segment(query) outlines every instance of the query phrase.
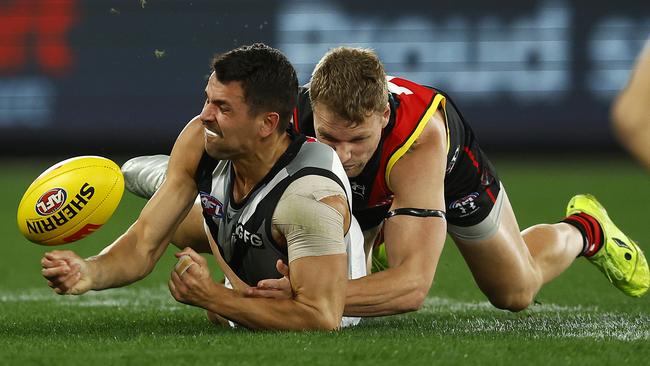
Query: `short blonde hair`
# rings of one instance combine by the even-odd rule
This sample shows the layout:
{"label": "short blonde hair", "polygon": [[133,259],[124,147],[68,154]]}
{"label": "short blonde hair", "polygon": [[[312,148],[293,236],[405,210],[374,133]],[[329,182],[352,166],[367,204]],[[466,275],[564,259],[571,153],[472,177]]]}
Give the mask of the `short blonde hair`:
{"label": "short blonde hair", "polygon": [[383,111],[388,101],[388,93],[385,70],[376,53],[372,49],[342,47],[338,47],[327,52],[319,62],[312,73],[310,88],[310,98],[312,107],[318,104],[324,104],[340,117],[353,123],[361,123],[370,113]]}

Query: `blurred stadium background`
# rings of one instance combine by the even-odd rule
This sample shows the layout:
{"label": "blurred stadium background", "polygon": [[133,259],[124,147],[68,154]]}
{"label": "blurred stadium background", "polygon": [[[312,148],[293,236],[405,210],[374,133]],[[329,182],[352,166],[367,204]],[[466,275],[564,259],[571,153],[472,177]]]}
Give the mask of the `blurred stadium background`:
{"label": "blurred stadium background", "polygon": [[375,48],[385,63],[388,72],[443,89],[452,96],[476,130],[487,151],[618,150],[609,129],[608,110],[613,96],[624,86],[634,59],[650,32],[650,3],[642,1],[587,1],[541,0],[523,2],[462,0],[451,2],[434,2],[418,0],[358,2],[342,1],[246,1],[98,0],[4,0],[0,5],[0,152],[5,155],[41,154],[167,152],[183,124],[200,111],[210,58],[214,53],[260,40],[283,50],[296,66],[301,82],[306,83],[314,64],[330,46],[349,45]]}
{"label": "blurred stadium background", "polygon": [[[301,83],[307,83],[312,67],[329,47],[348,45],[374,48],[384,61],[388,72],[439,88],[449,93],[477,132],[481,144],[492,158],[506,184],[522,227],[560,219],[569,196],[583,190],[597,194],[620,224],[649,252],[647,228],[650,199],[648,174],[623,153],[610,130],[609,109],[612,99],[625,84],[635,58],[650,34],[650,1],[619,1],[515,0],[435,2],[420,0],[357,2],[352,1],[70,0],[4,0],[0,1],[0,223],[4,254],[0,258],[0,356],[10,364],[43,364],[38,348],[60,355],[55,363],[90,361],[143,364],[166,361],[181,365],[213,360],[209,354],[196,355],[211,347],[243,365],[286,361],[313,364],[350,363],[359,364],[430,364],[433,359],[452,364],[519,364],[523,354],[529,363],[645,363],[650,355],[650,304],[647,297],[640,300],[625,299],[583,260],[539,293],[540,306],[522,314],[501,313],[487,305],[453,244],[446,246],[428,304],[417,314],[367,322],[365,326],[330,339],[325,335],[284,335],[286,359],[272,355],[278,341],[274,336],[215,330],[207,325],[200,311],[174,303],[164,287],[174,259],[168,254],[150,278],[132,288],[74,299],[53,296],[40,277],[38,260],[45,249],[25,241],[15,228],[15,211],[22,192],[41,171],[60,159],[83,154],[103,155],[120,162],[133,155],[168,153],[182,126],[200,111],[211,55],[244,44],[263,41],[284,51],[297,68]],[[62,247],[88,256],[96,253],[134,220],[144,202],[126,193],[118,212],[102,230],[82,242]],[[240,350],[255,342],[259,348],[243,355]]]}

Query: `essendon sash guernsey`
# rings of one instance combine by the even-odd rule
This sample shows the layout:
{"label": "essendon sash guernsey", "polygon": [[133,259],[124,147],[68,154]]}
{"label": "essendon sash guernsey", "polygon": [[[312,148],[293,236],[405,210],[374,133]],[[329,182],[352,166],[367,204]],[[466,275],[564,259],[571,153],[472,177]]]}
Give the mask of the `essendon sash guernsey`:
{"label": "essendon sash guernsey", "polygon": [[[447,95],[435,89],[396,77],[387,77],[391,112],[389,122],[382,132],[381,141],[373,156],[359,176],[349,178],[353,194],[353,212],[363,230],[377,226],[384,218],[392,203],[393,195],[390,183],[390,173],[397,162],[409,149],[419,136],[435,112],[440,109],[445,113],[447,125],[447,167],[445,181],[445,197],[448,222],[462,226],[470,226],[481,222],[488,214],[499,190],[499,182],[490,163],[480,149],[471,130]],[[312,112],[309,97],[308,85],[300,90],[298,106],[294,112],[294,125],[298,131],[310,136],[315,136]],[[421,207],[427,209],[438,209],[440,208]]]}

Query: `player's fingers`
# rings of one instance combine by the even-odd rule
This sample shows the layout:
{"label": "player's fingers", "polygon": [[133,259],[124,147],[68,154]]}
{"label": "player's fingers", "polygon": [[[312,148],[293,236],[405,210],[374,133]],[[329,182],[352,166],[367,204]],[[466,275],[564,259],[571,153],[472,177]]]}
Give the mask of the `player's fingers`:
{"label": "player's fingers", "polygon": [[176,299],[177,299],[176,293],[176,289],[174,284],[171,278],[170,278],[168,282],[168,287],[172,296]]}
{"label": "player's fingers", "polygon": [[182,302],[183,300],[182,291],[178,288],[183,286],[183,285],[180,281],[180,279],[177,274],[173,271],[172,271],[170,279],[168,283],[169,290],[172,295],[177,301]]}
{"label": "player's fingers", "polygon": [[67,293],[67,289],[63,288],[58,284],[56,284],[51,281],[47,281],[47,285],[54,290],[54,292],[60,295],[68,294]]}
{"label": "player's fingers", "polygon": [[46,258],[42,258],[41,261],[41,267],[44,268],[49,268],[56,267],[67,266],[67,262],[60,260],[50,260]]}
{"label": "player's fingers", "polygon": [[203,257],[191,248],[187,246],[184,250],[185,254],[190,256],[194,262],[195,262],[201,266],[206,266],[207,262],[204,257]]}
{"label": "player's fingers", "polygon": [[193,262],[189,264],[183,273],[179,274],[179,277],[182,277],[184,275],[190,275],[190,276],[195,274],[195,272],[199,270],[199,265],[195,262]]}
{"label": "player's fingers", "polygon": [[41,260],[41,264],[43,267],[47,266],[51,267],[56,266],[60,266],[65,265],[68,263],[67,262],[59,258],[48,256],[44,256]]}
{"label": "player's fingers", "polygon": [[62,289],[67,290],[71,288],[71,284],[76,284],[81,275],[78,271],[71,270],[67,274],[59,276],[53,277],[48,278],[51,282]]}
{"label": "player's fingers", "polygon": [[176,258],[177,257],[180,257],[185,255],[189,255],[193,250],[190,246],[186,246],[188,247],[184,247],[180,252],[175,253]]}
{"label": "player's fingers", "polygon": [[245,297],[265,298],[280,299],[284,299],[288,297],[285,292],[275,289],[265,289],[249,287],[243,290],[242,292]]}
{"label": "player's fingers", "polygon": [[71,256],[74,256],[74,252],[67,250],[56,250],[49,252],[45,253],[45,257],[52,260],[61,260]]}
{"label": "player's fingers", "polygon": [[60,283],[56,286],[59,290],[60,289],[66,293],[71,293],[71,291],[74,287],[79,281],[81,277],[80,273],[76,272],[69,275],[62,279],[61,279]]}
{"label": "player's fingers", "polygon": [[171,272],[170,280],[173,282],[174,286],[178,292],[182,292],[185,287],[183,280],[175,271]]}
{"label": "player's fingers", "polygon": [[281,279],[265,279],[267,280],[262,280],[258,282],[257,287],[258,289],[265,290],[277,290],[283,288]]}
{"label": "player's fingers", "polygon": [[50,260],[54,260],[58,259],[58,251],[50,251],[52,252],[48,252],[44,253],[44,257],[50,259]]}
{"label": "player's fingers", "polygon": [[42,257],[40,262],[42,267],[44,268],[48,267],[52,267],[54,263],[53,261],[49,259],[45,256],[43,257]]}
{"label": "player's fingers", "polygon": [[191,266],[196,264],[193,260],[189,255],[184,255],[179,258],[179,260],[177,263],[174,268],[174,272],[180,277],[182,277],[185,272],[187,272]]}
{"label": "player's fingers", "polygon": [[41,270],[41,272],[42,276],[48,279],[53,279],[60,278],[64,276],[67,276],[70,272],[70,268],[66,266],[60,266],[56,267],[50,268],[45,268]]}
{"label": "player's fingers", "polygon": [[289,277],[289,267],[280,259],[278,259],[276,263],[276,268],[279,273],[286,277]]}

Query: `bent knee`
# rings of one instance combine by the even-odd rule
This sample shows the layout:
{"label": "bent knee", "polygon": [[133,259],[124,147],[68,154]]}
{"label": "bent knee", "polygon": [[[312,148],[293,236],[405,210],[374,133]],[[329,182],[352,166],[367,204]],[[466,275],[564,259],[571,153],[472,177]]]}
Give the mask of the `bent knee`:
{"label": "bent knee", "polygon": [[515,292],[506,293],[500,294],[488,294],[488,298],[491,304],[497,308],[504,310],[508,310],[514,312],[522,311],[529,307],[533,302],[535,293],[528,291],[517,291]]}

